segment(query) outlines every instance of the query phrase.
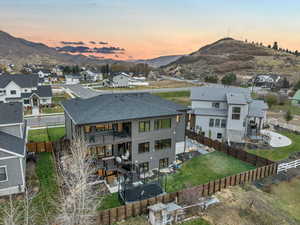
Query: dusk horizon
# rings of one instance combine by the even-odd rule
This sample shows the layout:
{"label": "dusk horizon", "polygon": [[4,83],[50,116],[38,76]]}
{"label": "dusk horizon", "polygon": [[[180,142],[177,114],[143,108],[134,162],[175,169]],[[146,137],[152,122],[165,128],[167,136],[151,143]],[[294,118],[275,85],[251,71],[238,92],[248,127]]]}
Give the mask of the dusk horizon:
{"label": "dusk horizon", "polygon": [[[106,58],[133,59],[141,59],[152,58],[167,55],[187,54],[197,50],[205,45],[226,37],[230,37],[240,40],[247,40],[266,44],[272,44],[276,41],[283,47],[292,50],[298,49],[300,36],[297,32],[300,22],[297,12],[300,8],[300,4],[296,1],[291,0],[283,3],[268,0],[247,2],[215,0],[209,2],[201,2],[193,0],[183,2],[178,0],[161,2],[156,0],[151,2],[131,0],[127,1],[109,1],[95,0],[83,1],[57,0],[40,2],[36,0],[24,1],[12,0],[8,2],[1,2],[0,29],[15,36],[36,42],[40,42],[52,47],[79,46],[78,43],[84,43],[86,47],[95,49],[95,54]],[[76,48],[71,51],[83,51]]]}

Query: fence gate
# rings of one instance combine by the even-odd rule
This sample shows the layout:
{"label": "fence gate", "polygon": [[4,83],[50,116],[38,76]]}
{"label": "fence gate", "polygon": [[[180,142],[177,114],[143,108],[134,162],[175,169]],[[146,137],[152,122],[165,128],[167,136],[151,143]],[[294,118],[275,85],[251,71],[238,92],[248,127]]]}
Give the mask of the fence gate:
{"label": "fence gate", "polygon": [[278,165],[277,173],[284,172],[282,171],[287,171],[288,169],[295,168],[299,166],[300,166],[300,159],[297,160],[285,163],[282,163]]}

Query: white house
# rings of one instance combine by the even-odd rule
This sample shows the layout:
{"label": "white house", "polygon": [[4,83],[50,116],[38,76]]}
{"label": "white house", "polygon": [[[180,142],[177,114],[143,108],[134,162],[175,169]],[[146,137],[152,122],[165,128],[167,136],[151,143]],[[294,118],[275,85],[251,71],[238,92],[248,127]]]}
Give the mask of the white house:
{"label": "white house", "polygon": [[110,81],[111,87],[129,87],[130,78],[129,75],[123,72],[121,73],[120,73],[113,75],[110,77]]}
{"label": "white house", "polygon": [[52,102],[52,91],[51,86],[41,86],[39,83],[39,75],[0,75],[0,101],[5,103],[10,102],[22,102],[26,108],[27,106],[38,108],[43,105],[50,105]]}
{"label": "white house", "polygon": [[90,82],[97,82],[98,80],[102,80],[103,78],[103,77],[102,73],[96,73],[89,70],[88,70],[81,72],[82,80]]}
{"label": "white house", "polygon": [[67,85],[72,85],[81,83],[80,82],[81,76],[76,74],[71,74],[73,75],[65,75],[65,81]]}
{"label": "white house", "polygon": [[253,100],[249,89],[229,86],[213,85],[214,86],[193,87],[191,93],[192,108],[191,113],[194,117],[194,124],[190,124],[197,132],[201,132],[202,134],[215,140],[239,143],[244,143],[246,138],[260,139],[260,131],[266,119],[266,112],[268,108],[265,102],[260,100]]}

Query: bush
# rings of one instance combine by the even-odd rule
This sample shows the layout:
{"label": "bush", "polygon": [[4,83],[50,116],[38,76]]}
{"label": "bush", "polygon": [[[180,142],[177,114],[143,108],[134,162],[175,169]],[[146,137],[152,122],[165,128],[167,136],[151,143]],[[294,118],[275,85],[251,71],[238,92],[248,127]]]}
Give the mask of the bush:
{"label": "bush", "polygon": [[234,73],[231,73],[227,74],[223,77],[221,81],[223,83],[221,84],[227,85],[231,85],[235,83],[237,79],[236,75]]}

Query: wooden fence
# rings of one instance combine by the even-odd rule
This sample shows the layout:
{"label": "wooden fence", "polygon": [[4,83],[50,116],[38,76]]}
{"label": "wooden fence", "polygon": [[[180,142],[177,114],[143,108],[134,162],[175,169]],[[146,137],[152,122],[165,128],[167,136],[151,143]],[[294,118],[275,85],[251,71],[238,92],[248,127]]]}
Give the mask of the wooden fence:
{"label": "wooden fence", "polygon": [[27,151],[30,152],[34,152],[38,153],[43,152],[53,152],[53,143],[51,142],[41,142],[35,143],[37,142],[33,142],[31,143],[27,143]]}
{"label": "wooden fence", "polygon": [[257,166],[258,168],[222,178],[200,185],[190,188],[184,189],[180,191],[172,193],[168,193],[152,198],[121,206],[119,207],[100,211],[97,217],[97,224],[105,225],[109,225],[128,218],[148,213],[148,207],[159,202],[165,203],[172,202],[177,200],[179,204],[186,198],[184,197],[192,193],[198,193],[198,197],[205,197],[213,194],[227,188],[228,187],[243,184],[250,183],[265,177],[271,176],[277,174],[277,164],[269,160],[259,157],[236,148],[233,148],[225,144],[218,141],[214,141],[208,138],[199,135],[191,131],[187,130],[186,135],[190,138],[210,147],[212,147],[219,151],[223,152],[238,159],[251,164]]}

